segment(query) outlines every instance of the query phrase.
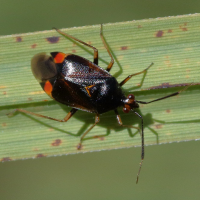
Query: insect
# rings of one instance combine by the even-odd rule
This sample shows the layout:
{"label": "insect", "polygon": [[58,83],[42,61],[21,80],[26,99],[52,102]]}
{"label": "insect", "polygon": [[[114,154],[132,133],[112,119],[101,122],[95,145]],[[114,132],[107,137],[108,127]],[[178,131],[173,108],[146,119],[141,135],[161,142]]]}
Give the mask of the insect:
{"label": "insect", "polygon": [[[100,120],[100,114],[113,110],[114,110],[119,125],[125,127],[138,129],[141,133],[141,160],[136,182],[137,184],[144,157],[144,142],[143,119],[141,115],[136,110],[139,106],[139,104],[147,104],[174,96],[179,94],[181,91],[170,94],[170,95],[147,102],[136,100],[134,95],[130,94],[126,97],[122,90],[122,86],[134,76],[144,73],[150,68],[152,64],[144,70],[138,73],[132,74],[125,78],[122,82],[118,83],[116,79],[109,72],[114,64],[114,60],[103,35],[103,28],[101,24],[100,32],[100,36],[105,47],[111,59],[111,60],[106,69],[104,69],[98,66],[98,50],[94,47],[80,40],[57,29],[55,30],[63,36],[81,43],[94,50],[94,61],[92,62],[80,56],[72,54],[67,54],[60,52],[52,52],[50,56],[43,53],[39,53],[32,58],[31,65],[32,73],[38,81],[43,89],[50,97],[59,102],[68,106],[72,107],[71,111],[62,120],[27,111],[22,109],[16,109],[14,112],[16,111],[44,118],[61,122],[66,122],[79,110],[90,112],[95,114],[95,123],[85,132],[83,134],[78,145],[78,149],[81,149],[84,138],[95,126]],[[137,117],[139,117],[141,121],[141,128],[130,125],[124,125],[118,112],[118,107],[123,107],[123,112],[126,113],[133,111]]]}

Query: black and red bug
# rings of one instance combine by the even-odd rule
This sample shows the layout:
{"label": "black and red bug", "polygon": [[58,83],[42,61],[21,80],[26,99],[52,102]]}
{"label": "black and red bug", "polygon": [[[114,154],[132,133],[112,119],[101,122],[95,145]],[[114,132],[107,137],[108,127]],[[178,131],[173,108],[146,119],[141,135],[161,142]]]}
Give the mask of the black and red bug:
{"label": "black and red bug", "polygon": [[[58,52],[52,52],[50,56],[45,53],[39,53],[32,58],[31,65],[32,73],[39,82],[44,91],[52,98],[57,101],[68,106],[72,107],[72,109],[63,120],[57,119],[20,109],[14,110],[21,112],[61,122],[66,122],[79,110],[95,113],[95,122],[82,136],[78,145],[78,149],[80,149],[85,136],[100,120],[99,115],[114,109],[119,126],[138,129],[141,133],[142,142],[141,159],[140,167],[137,176],[137,183],[138,181],[139,175],[144,157],[144,142],[143,119],[142,117],[135,109],[139,108],[139,104],[147,104],[174,96],[179,94],[181,91],[173,93],[167,96],[153,100],[149,102],[145,102],[136,100],[134,95],[130,94],[126,97],[122,90],[122,86],[134,76],[144,73],[146,73],[150,66],[144,70],[138,73],[132,74],[119,83],[117,81],[109,72],[114,64],[114,60],[105,40],[102,31],[102,26],[101,24],[100,35],[103,43],[107,51],[111,58],[111,60],[106,69],[106,70],[98,66],[98,50],[94,47],[72,36],[62,32],[56,28],[56,31],[65,37],[72,39],[85,45],[93,49],[94,51],[94,61],[92,62],[84,58],[77,55]],[[123,112],[126,113],[133,111],[137,117],[141,118],[141,130],[137,127],[130,125],[123,125],[121,118],[117,110],[118,107],[123,107]]]}

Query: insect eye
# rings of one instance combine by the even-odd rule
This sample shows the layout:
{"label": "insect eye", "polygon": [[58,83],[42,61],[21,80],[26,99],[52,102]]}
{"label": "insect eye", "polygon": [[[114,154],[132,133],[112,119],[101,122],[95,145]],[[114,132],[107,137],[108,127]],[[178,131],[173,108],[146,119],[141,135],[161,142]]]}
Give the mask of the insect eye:
{"label": "insect eye", "polygon": [[130,94],[126,97],[129,99],[130,99],[134,100],[135,98],[136,97],[132,94]]}
{"label": "insect eye", "polygon": [[129,113],[129,112],[131,109],[129,105],[125,104],[125,106],[123,108],[123,112],[125,113]]}
{"label": "insect eye", "polygon": [[53,61],[53,58],[49,56],[44,53],[39,53],[34,56],[31,61],[31,66],[32,72],[36,79],[40,82],[44,80],[47,80],[57,75],[57,72],[56,65]]}

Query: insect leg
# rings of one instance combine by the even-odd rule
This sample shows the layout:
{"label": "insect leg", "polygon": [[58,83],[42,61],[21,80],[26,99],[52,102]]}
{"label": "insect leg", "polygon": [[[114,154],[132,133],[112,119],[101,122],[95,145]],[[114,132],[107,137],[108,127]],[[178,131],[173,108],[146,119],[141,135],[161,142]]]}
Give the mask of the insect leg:
{"label": "insect leg", "polygon": [[94,47],[76,38],[68,34],[63,32],[58,29],[54,28],[56,31],[62,35],[67,38],[70,38],[78,42],[82,43],[82,44],[87,46],[93,49],[94,51],[94,63],[98,65],[98,49],[97,49]]}
{"label": "insect leg", "polygon": [[123,125],[121,118],[117,110],[114,110],[117,118],[117,121],[119,125],[124,127],[137,129],[140,133],[141,132],[139,127],[137,127],[130,125]]}
{"label": "insect leg", "polygon": [[[146,69],[140,72],[133,74],[130,75],[123,80],[119,85],[122,86],[123,85],[134,76],[144,73],[144,76],[146,75],[147,71],[153,64],[152,62]],[[144,77],[143,78],[140,85],[142,85],[143,81],[144,81]]]}
{"label": "insect leg", "polygon": [[100,120],[99,114],[96,114],[95,119],[95,123],[83,134],[80,140],[80,143],[79,143],[77,148],[80,150],[82,146],[82,141],[83,143],[84,138],[87,134],[87,133],[91,131],[92,127],[93,129],[94,127]]}
{"label": "insect leg", "polygon": [[114,63],[114,60],[112,55],[109,49],[105,39],[103,35],[103,26],[101,23],[100,36],[101,38],[105,48],[106,48],[106,49],[108,53],[111,58],[111,60],[109,64],[110,65],[108,65],[106,70],[109,72],[111,69]]}
{"label": "insect leg", "polygon": [[32,115],[39,117],[45,118],[48,119],[57,121],[61,122],[65,122],[67,121],[76,113],[77,109],[73,108],[66,116],[65,118],[61,120],[59,119],[53,118],[39,114],[25,110],[21,109],[16,109],[11,113],[8,114],[9,117],[11,115],[18,111],[19,112],[20,112]]}

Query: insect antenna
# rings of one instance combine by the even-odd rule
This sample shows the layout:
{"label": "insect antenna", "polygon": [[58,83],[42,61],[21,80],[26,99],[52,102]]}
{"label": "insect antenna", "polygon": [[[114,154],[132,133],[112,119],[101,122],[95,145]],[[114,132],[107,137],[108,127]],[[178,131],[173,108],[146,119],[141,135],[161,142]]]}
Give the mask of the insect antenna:
{"label": "insect antenna", "polygon": [[147,102],[146,102],[135,100],[137,103],[146,104],[147,104],[161,100],[174,96],[175,96],[188,89],[188,86],[189,88],[192,84],[193,86],[193,83],[191,83],[185,87],[181,90],[177,92],[171,94],[157,99]]}
{"label": "insect antenna", "polygon": [[[141,147],[142,145],[141,156],[141,160],[139,170],[137,174],[136,184],[137,183],[138,183],[139,176],[141,169],[144,158],[144,139],[143,124],[143,119],[141,115],[139,113],[135,112],[134,112],[139,118],[140,116],[141,121],[142,131],[141,136],[142,140],[142,144]],[[187,89],[192,85],[194,84],[192,83],[191,83],[185,87],[181,90],[177,92],[171,94],[157,99],[147,102],[134,100],[136,103],[147,104],[161,100],[174,96],[175,96],[179,94]]]}

